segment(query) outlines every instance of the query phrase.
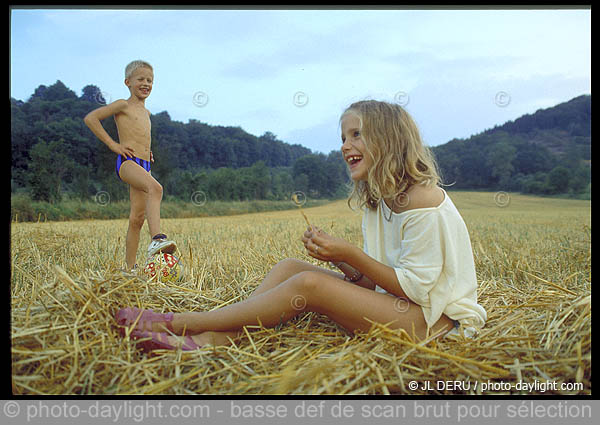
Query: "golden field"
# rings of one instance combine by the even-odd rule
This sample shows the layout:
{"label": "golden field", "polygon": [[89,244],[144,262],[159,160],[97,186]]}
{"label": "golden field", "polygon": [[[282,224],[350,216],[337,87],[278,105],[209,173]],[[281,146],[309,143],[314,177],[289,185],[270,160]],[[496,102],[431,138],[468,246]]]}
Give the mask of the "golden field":
{"label": "golden field", "polygon": [[[422,342],[413,342],[407,334],[375,323],[368,334],[351,335],[324,316],[308,312],[272,329],[249,328],[229,347],[207,347],[195,352],[159,351],[150,356],[137,349],[133,341],[120,337],[112,315],[121,307],[133,305],[160,311],[198,311],[216,308],[246,298],[274,264],[288,257],[309,260],[299,239],[307,224],[298,210],[220,217],[161,220],[162,230],[177,242],[186,273],[183,281],[173,284],[147,282],[143,277],[122,273],[127,220],[59,222],[11,224],[11,319],[12,387],[14,394],[159,394],[178,395],[201,394],[493,394],[559,394],[564,395],[591,394],[591,218],[589,201],[554,199],[480,192],[449,192],[470,230],[479,283],[479,300],[488,312],[488,323],[473,340],[460,335]],[[362,247],[361,213],[351,211],[343,200],[323,206],[303,209],[311,223]],[[144,226],[137,261],[143,264],[143,253],[149,240]],[[462,381],[463,389],[436,385],[439,381]],[[410,380],[419,382],[418,390],[409,389]],[[420,390],[427,380],[433,390]]]}

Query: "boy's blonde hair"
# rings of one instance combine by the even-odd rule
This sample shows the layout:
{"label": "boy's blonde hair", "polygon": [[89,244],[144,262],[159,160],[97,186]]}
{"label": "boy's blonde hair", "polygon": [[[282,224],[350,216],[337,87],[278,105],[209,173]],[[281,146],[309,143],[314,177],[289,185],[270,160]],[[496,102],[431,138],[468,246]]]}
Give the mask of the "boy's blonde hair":
{"label": "boy's blonde hair", "polygon": [[354,114],[360,121],[360,132],[367,152],[362,153],[371,157],[373,165],[368,172],[367,181],[356,181],[348,201],[349,206],[356,205],[360,208],[366,206],[374,210],[382,199],[395,199],[412,185],[422,184],[428,187],[434,187],[439,184],[441,180],[434,157],[429,148],[423,144],[421,137],[416,124],[410,116],[400,105],[372,100],[366,100],[353,103],[345,110],[340,118],[340,122],[347,114]]}
{"label": "boy's blonde hair", "polygon": [[135,70],[136,70],[143,67],[149,68],[152,72],[154,70],[153,69],[151,65],[147,62],[142,60],[134,60],[127,65],[125,69],[125,79],[129,79]]}

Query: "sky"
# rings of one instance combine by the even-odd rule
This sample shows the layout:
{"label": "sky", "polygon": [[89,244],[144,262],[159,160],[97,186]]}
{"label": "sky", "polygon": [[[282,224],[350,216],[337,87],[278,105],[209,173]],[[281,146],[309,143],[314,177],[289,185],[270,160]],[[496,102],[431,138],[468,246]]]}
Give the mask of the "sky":
{"label": "sky", "polygon": [[11,8],[10,13],[10,96],[25,102],[39,85],[53,85],[58,79],[79,96],[89,83],[99,87],[108,102],[130,96],[124,81],[124,67],[135,58],[148,61],[154,67],[154,88],[145,105],[154,114],[167,111],[173,120],[185,123],[192,119],[212,125],[237,126],[258,137],[269,131],[288,144],[300,144],[316,152],[328,153],[341,147],[339,117],[346,107],[357,100],[374,99],[400,103],[416,121],[426,145],[435,146],[457,138],[466,138],[514,119],[591,92],[591,9],[343,9],[57,9]]}

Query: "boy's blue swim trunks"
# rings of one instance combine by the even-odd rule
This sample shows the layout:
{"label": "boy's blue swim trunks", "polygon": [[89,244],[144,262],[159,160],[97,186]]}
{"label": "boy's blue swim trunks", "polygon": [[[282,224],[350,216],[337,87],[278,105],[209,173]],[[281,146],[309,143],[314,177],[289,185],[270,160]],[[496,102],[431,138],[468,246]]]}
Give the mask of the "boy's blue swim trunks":
{"label": "boy's blue swim trunks", "polygon": [[142,160],[136,157],[133,157],[129,158],[122,155],[117,156],[116,165],[116,173],[120,180],[121,179],[119,173],[120,168],[123,163],[124,162],[128,160],[132,160],[136,162],[138,165],[142,166],[145,170],[149,172],[151,167],[150,162],[151,161]]}

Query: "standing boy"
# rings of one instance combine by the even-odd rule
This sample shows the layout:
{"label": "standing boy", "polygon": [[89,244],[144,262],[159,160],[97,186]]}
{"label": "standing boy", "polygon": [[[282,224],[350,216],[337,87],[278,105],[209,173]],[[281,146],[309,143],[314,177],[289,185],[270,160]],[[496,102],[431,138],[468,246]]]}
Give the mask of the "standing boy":
{"label": "standing boy", "polygon": [[[130,185],[130,209],[129,224],[126,239],[126,258],[127,270],[134,270],[136,266],[136,257],[140,234],[145,217],[147,218],[149,230],[152,240],[147,251],[149,257],[158,252],[173,253],[176,248],[175,242],[167,240],[166,235],[160,233],[160,206],[162,198],[163,188],[150,172],[150,164],[155,161],[150,150],[151,138],[151,128],[150,113],[145,107],[145,101],[152,89],[154,76],[152,66],[145,61],[137,60],[127,65],[125,72],[125,83],[131,94],[127,100],[121,99],[90,112],[84,119],[86,124],[98,138],[117,154],[116,167],[117,177]],[[100,121],[114,115],[117,127],[119,142],[114,141],[102,126]]]}

